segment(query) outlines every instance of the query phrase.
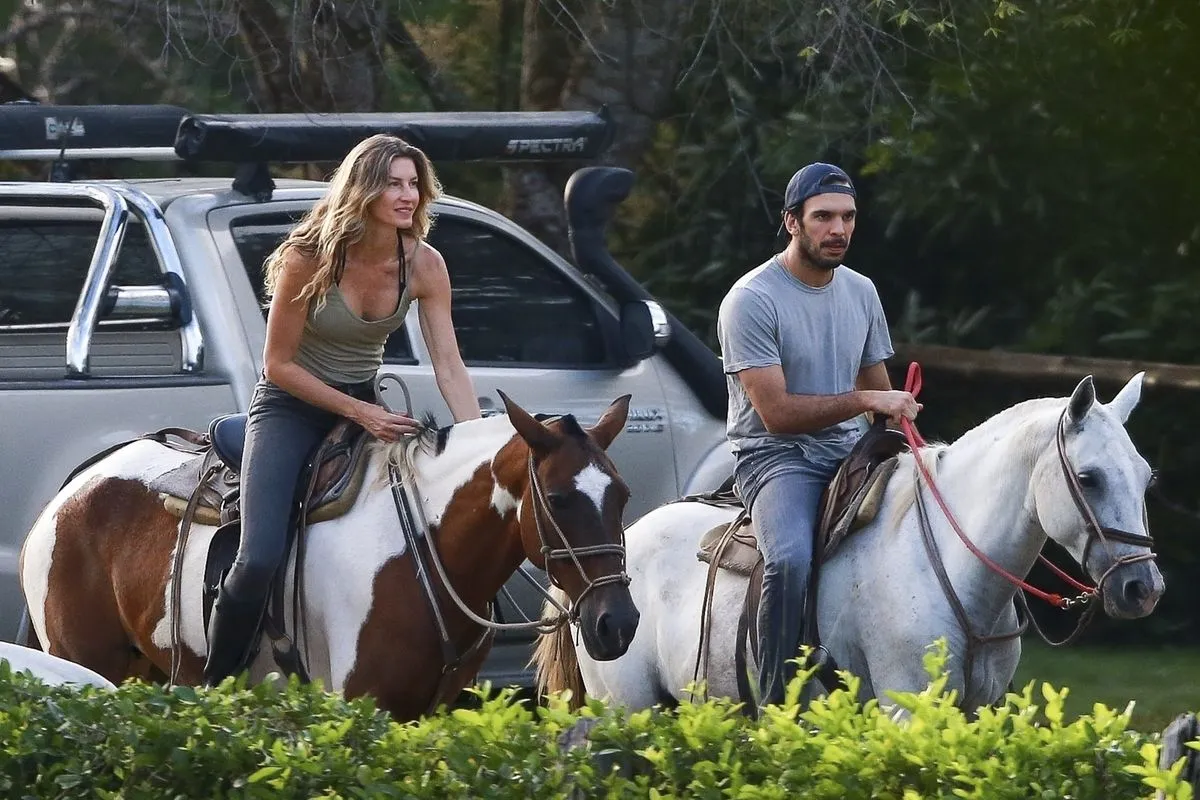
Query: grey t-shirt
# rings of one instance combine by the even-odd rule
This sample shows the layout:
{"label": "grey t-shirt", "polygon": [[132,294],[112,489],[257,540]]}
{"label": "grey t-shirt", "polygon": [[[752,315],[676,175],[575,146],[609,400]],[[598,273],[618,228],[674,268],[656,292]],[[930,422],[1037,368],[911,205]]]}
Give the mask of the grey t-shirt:
{"label": "grey t-shirt", "polygon": [[810,395],[833,395],[853,391],[859,371],[894,355],[886,320],[876,289],[869,278],[845,266],[837,267],[829,284],[815,289],[792,275],[775,256],[739,279],[724,298],[719,311],[718,332],[729,393],[727,432],[734,453],[742,454],[760,448],[789,442],[827,447],[845,454],[858,438],[859,425],[851,419],[811,434],[786,435],[769,433],[750,401],[737,373],[748,368],[782,365],[788,393]]}

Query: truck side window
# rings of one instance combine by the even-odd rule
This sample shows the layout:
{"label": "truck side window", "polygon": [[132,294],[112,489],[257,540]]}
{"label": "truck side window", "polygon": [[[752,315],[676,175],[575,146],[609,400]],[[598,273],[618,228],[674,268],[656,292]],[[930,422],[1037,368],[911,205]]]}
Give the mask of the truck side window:
{"label": "truck side window", "polygon": [[[80,296],[100,231],[100,223],[83,220],[59,220],[17,219],[0,222],[0,330],[62,330],[64,335]],[[162,283],[162,273],[141,224],[129,224],[111,278],[112,285],[153,285]],[[100,328],[145,329],[148,323],[130,321],[102,321]]]}
{"label": "truck side window", "polygon": [[[263,266],[266,260],[301,217],[303,211],[257,214],[236,219],[230,225],[231,234],[265,319],[269,302],[264,290],[264,279]],[[384,361],[395,363],[415,363],[406,329],[402,327],[391,335],[385,345]]]}
{"label": "truck side window", "polygon": [[442,253],[450,273],[453,295],[453,318],[459,347],[466,364],[505,364],[556,367],[601,366],[609,362],[595,302],[542,256],[497,229],[442,214],[432,230],[430,243]]}

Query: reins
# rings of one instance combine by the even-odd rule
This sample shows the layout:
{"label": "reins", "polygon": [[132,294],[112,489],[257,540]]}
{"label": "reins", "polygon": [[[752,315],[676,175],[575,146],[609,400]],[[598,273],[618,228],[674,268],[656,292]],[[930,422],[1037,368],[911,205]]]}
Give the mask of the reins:
{"label": "reins", "polygon": [[[1080,593],[1072,596],[1065,596],[1037,588],[997,563],[975,545],[966,534],[947,504],[920,453],[927,444],[911,420],[902,417],[900,424],[913,455],[918,476],[915,497],[924,543],[940,583],[968,639],[968,653],[965,660],[968,679],[970,674],[972,644],[980,644],[1014,638],[1021,635],[1030,623],[1047,643],[1054,646],[1066,644],[1076,638],[1095,612],[1094,601],[1102,595],[1104,582],[1113,571],[1125,565],[1155,559],[1153,552],[1116,558],[1095,583],[1090,586],[1072,577],[1039,552],[1039,558],[1051,571]],[[1017,595],[1026,611],[1026,620],[1015,632],[986,637],[975,634],[971,629],[965,610],[951,585],[932,535],[932,528],[921,490],[921,482],[926,486],[953,530],[970,552],[992,571],[1017,588],[1064,610],[1084,605],[1085,610],[1073,632],[1064,640],[1052,642],[1033,619],[1023,594]],[[1111,557],[1109,541],[1152,547],[1154,542],[1150,536],[1101,526],[1087,500],[1066,451],[1067,406],[1061,414],[1056,425],[1055,442],[1059,462],[1073,501],[1083,520],[1088,534],[1081,565],[1085,569],[1093,545],[1098,539]],[[921,369],[917,362],[911,362],[907,373],[905,389],[916,399],[922,387]]]}
{"label": "reins", "polygon": [[[619,544],[572,546],[552,513],[542,483],[537,474],[534,456],[530,451],[527,462],[529,484],[533,505],[533,517],[539,540],[539,551],[545,562],[547,576],[552,585],[562,588],[550,569],[551,562],[570,559],[583,579],[584,588],[568,610],[520,565],[517,570],[543,598],[558,610],[554,617],[531,620],[526,616],[524,622],[502,622],[483,617],[470,608],[453,585],[420,504],[395,466],[389,462],[388,467],[391,489],[402,531],[413,556],[417,575],[440,636],[443,661],[442,674],[430,705],[430,711],[438,706],[445,688],[462,665],[476,654],[497,630],[534,631],[540,634],[552,633],[564,625],[576,623],[583,600],[595,589],[615,583],[627,586],[630,580],[626,572],[624,534]],[[451,637],[444,613],[431,580],[429,565],[436,574],[449,598],[465,617],[483,629],[465,651],[460,651]],[[599,555],[616,555],[622,563],[618,572],[591,579],[580,559]],[[556,535],[563,547],[554,547],[547,536],[547,528]],[[425,552],[418,546],[423,541]]]}
{"label": "reins", "polygon": [[[554,618],[505,623],[484,618],[471,609],[451,583],[439,550],[428,530],[420,504],[413,500],[394,466],[389,465],[393,496],[404,526],[425,532],[423,538],[431,557],[431,562],[448,595],[462,613],[475,623],[491,630],[528,631],[533,630],[541,634],[551,633],[563,625],[577,621],[581,603],[588,594],[598,588],[612,583],[629,584],[630,579],[624,569],[625,543],[592,545],[580,547],[572,546],[549,510],[545,492],[536,473],[532,453],[527,462],[534,507],[534,522],[539,535],[540,551],[548,566],[553,560],[571,560],[584,578],[585,587],[570,609],[566,608],[521,567],[519,571],[543,597],[557,609],[558,613]],[[622,571],[593,579],[589,578],[580,558],[599,555],[616,555],[622,559]],[[563,544],[562,548],[551,547],[548,543],[543,522],[551,528]],[[439,612],[438,621],[443,637],[448,635]],[[560,585],[547,568],[547,575],[552,585]],[[419,521],[412,520],[408,509],[414,509]]]}

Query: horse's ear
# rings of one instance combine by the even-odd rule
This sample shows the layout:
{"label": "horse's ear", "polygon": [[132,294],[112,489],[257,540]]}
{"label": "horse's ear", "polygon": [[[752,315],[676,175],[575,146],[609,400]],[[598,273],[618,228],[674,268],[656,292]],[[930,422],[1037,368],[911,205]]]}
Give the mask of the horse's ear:
{"label": "horse's ear", "polygon": [[508,397],[503,391],[497,390],[505,406],[507,414],[512,425],[517,432],[537,455],[544,455],[555,449],[559,444],[559,437]]}
{"label": "horse's ear", "polygon": [[1073,392],[1068,404],[1068,414],[1071,421],[1075,424],[1081,423],[1096,401],[1096,397],[1093,377],[1089,374],[1079,383]]}
{"label": "horse's ear", "polygon": [[631,395],[627,394],[616,399],[601,416],[595,425],[589,428],[588,432],[602,449],[607,450],[615,438],[625,427]]}
{"label": "horse's ear", "polygon": [[1125,425],[1132,411],[1139,404],[1145,374],[1144,370],[1134,375],[1106,407]]}

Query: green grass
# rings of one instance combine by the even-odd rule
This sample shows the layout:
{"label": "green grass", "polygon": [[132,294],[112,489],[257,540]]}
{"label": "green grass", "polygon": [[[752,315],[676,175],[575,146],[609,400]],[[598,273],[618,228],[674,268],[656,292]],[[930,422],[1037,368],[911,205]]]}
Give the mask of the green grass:
{"label": "green grass", "polygon": [[1130,646],[1123,648],[1073,646],[1053,648],[1027,637],[1023,643],[1023,654],[1013,683],[1019,689],[1031,681],[1047,682],[1056,687],[1069,687],[1066,709],[1071,716],[1089,713],[1096,702],[1122,711],[1131,700],[1135,703],[1130,725],[1135,729],[1144,732],[1160,732],[1181,712],[1200,711],[1200,648],[1144,649]]}

